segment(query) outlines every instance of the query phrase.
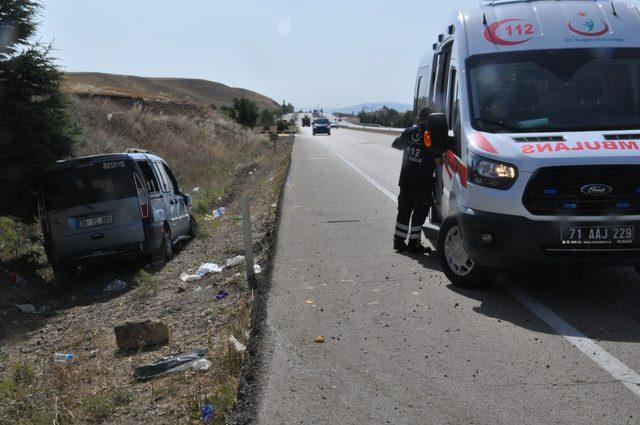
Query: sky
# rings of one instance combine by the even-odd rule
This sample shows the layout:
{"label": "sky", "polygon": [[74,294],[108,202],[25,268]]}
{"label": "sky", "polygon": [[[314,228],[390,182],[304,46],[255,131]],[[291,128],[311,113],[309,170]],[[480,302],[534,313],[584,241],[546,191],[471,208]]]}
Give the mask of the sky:
{"label": "sky", "polygon": [[429,49],[438,33],[443,31],[461,7],[478,5],[477,0],[341,0],[182,0],[178,1],[154,0],[45,0],[39,32],[40,42],[53,42],[58,63],[67,72],[89,71],[142,76],[200,78],[257,91],[280,102],[284,99],[298,107],[342,107],[369,102],[388,102],[411,103],[416,69],[420,54]]}

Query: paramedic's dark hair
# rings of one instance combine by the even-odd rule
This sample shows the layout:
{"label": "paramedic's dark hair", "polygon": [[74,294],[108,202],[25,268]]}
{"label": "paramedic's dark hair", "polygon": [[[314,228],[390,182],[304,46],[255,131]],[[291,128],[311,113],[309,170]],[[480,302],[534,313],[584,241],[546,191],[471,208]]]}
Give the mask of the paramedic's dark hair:
{"label": "paramedic's dark hair", "polygon": [[418,119],[418,123],[424,123],[426,124],[428,118],[433,112],[431,108],[427,107],[423,107],[419,112]]}

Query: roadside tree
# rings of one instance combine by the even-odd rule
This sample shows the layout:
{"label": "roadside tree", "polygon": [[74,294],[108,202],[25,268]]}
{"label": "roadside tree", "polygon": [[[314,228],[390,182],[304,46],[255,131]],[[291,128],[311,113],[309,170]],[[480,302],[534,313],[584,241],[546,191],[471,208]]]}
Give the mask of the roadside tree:
{"label": "roadside tree", "polygon": [[73,144],[78,133],[77,128],[72,124],[66,109],[67,101],[60,89],[62,73],[55,65],[50,54],[51,47],[33,43],[32,39],[36,32],[40,5],[37,1],[19,0],[0,0],[0,164],[0,188],[0,216],[13,216],[26,221],[32,221],[36,213],[36,192],[43,169],[56,160],[69,156],[72,152]]}

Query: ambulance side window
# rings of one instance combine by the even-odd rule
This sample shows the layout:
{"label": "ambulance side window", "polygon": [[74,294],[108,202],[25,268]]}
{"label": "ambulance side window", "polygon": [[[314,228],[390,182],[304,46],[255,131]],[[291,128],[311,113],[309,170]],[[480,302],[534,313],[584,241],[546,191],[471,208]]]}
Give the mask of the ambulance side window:
{"label": "ambulance side window", "polygon": [[449,90],[447,104],[447,117],[449,125],[449,129],[453,131],[454,125],[453,113],[454,111],[454,104],[457,97],[457,72],[455,67],[451,67],[450,73]]}
{"label": "ambulance side window", "polygon": [[441,112],[445,111],[446,105],[446,92],[449,79],[449,71],[452,54],[453,42],[449,42],[443,47],[441,52],[439,55],[437,75],[434,103],[437,111]]}
{"label": "ambulance side window", "polygon": [[435,87],[438,65],[440,59],[441,53],[436,53],[438,54],[434,54],[433,63],[431,70],[428,99],[428,103],[432,106],[434,102],[434,97]]}
{"label": "ambulance side window", "polygon": [[[454,147],[454,151],[457,157],[461,157],[462,148],[461,143],[462,138],[461,135],[461,127],[459,105],[459,100],[458,83],[457,79],[453,80],[453,85],[451,101],[450,108],[450,127],[453,131],[453,135],[455,142]],[[455,74],[451,76],[453,79],[456,75]],[[455,68],[453,71],[455,72]]]}
{"label": "ambulance side window", "polygon": [[423,67],[419,69],[419,77],[416,98],[415,107],[414,111],[416,117],[420,110],[425,107],[429,105],[428,96],[428,81],[430,74],[429,67]]}

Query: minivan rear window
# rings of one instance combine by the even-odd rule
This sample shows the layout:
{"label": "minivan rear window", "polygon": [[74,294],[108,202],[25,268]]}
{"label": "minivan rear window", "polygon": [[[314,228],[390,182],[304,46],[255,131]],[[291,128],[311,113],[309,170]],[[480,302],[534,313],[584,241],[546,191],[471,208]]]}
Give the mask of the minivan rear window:
{"label": "minivan rear window", "polygon": [[44,178],[44,198],[47,209],[54,212],[62,209],[137,196],[132,170],[127,165],[125,161],[106,161],[78,167],[52,171]]}

